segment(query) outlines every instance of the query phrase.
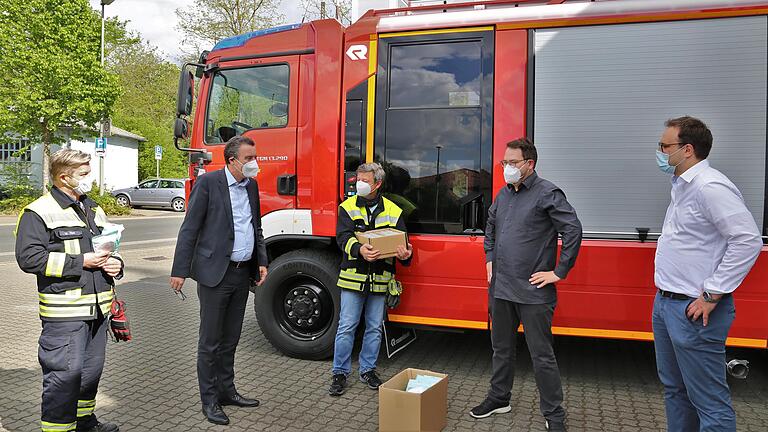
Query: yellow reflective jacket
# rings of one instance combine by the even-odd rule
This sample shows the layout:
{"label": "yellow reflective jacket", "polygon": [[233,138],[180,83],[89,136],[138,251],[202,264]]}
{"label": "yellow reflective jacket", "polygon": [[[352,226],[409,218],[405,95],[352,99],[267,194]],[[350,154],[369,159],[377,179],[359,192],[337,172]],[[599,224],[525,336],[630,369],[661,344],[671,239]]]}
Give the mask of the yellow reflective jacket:
{"label": "yellow reflective jacket", "polygon": [[81,199],[85,211],[73,200],[54,186],[50,193],[44,195],[23,209],[19,217],[16,229],[16,259],[22,271],[37,275],[40,319],[52,321],[73,321],[95,319],[101,313],[104,317],[108,314],[114,295],[114,279],[100,269],[83,269],[83,254],[93,251],[92,238],[99,234],[108,221],[104,212],[94,201],[86,197]]}

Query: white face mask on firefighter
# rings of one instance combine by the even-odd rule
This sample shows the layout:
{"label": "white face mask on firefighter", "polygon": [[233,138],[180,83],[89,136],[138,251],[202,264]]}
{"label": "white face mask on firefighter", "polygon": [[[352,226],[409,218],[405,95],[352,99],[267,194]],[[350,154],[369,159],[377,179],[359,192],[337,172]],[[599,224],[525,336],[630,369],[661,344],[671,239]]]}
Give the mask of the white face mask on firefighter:
{"label": "white face mask on firefighter", "polygon": [[507,164],[504,168],[503,174],[505,180],[507,184],[511,184],[518,183],[522,176],[521,170],[511,164]]}
{"label": "white face mask on firefighter", "polygon": [[366,197],[367,196],[371,194],[371,187],[368,183],[361,180],[356,181],[356,192],[358,196]]}
{"label": "white face mask on firefighter", "polygon": [[[89,175],[76,181],[76,184],[74,185],[69,182],[66,182],[69,187],[73,189],[77,193],[83,195],[91,191],[93,181],[92,180]],[[75,180],[74,176],[69,179]]]}

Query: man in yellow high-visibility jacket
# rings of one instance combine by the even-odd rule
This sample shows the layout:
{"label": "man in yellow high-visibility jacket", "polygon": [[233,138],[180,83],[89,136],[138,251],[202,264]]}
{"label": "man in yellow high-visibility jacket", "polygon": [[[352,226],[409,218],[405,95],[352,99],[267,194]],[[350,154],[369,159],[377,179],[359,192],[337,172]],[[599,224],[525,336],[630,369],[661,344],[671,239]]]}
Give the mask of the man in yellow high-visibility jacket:
{"label": "man in yellow high-visibility jacket", "polygon": [[[363,245],[357,241],[355,233],[379,228],[393,227],[406,232],[402,209],[379,193],[386,173],[378,163],[362,164],[357,170],[357,195],[347,199],[339,206],[336,241],[342,250],[341,269],[337,285],[341,288],[341,299],[339,323],[335,341],[332,382],[328,393],[333,396],[339,396],[345,392],[347,378],[351,372],[351,358],[355,332],[363,312],[365,329],[360,357],[360,380],[376,390],[382,383],[376,372],[376,363],[380,347],[388,282],[394,277],[395,269],[394,258],[380,259],[381,253],[368,244]],[[396,258],[404,265],[409,265],[412,254],[412,245],[398,247]]]}
{"label": "man in yellow high-visibility jacket", "polygon": [[85,195],[90,189],[90,155],[76,150],[64,149],[52,154],[50,172],[53,185],[50,191],[26,207],[20,215],[16,230],[16,259],[22,271],[36,275],[39,295],[39,313],[42,323],[38,354],[43,373],[41,428],[42,432],[65,431],[114,432],[120,430],[115,424],[99,422],[94,414],[97,390],[105,359],[107,319],[114,296],[114,279],[122,278],[123,262],[118,255],[107,252],[93,252],[92,238],[100,233],[108,222],[104,211],[92,200]]}

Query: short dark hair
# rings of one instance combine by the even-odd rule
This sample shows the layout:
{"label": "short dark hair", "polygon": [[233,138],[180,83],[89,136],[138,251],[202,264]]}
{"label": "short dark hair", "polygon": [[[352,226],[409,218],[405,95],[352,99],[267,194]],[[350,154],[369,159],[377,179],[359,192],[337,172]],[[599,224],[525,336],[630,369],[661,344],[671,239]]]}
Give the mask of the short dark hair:
{"label": "short dark hair", "polygon": [[225,163],[228,164],[230,163],[230,159],[234,158],[236,159],[238,155],[241,146],[244,145],[256,146],[252,139],[244,136],[235,136],[228,140],[225,145],[224,152]]}
{"label": "short dark hair", "polygon": [[695,155],[698,159],[702,160],[707,158],[712,148],[713,137],[711,132],[704,122],[696,118],[688,116],[670,119],[665,122],[665,128],[678,128],[678,142],[693,145]]}
{"label": "short dark hair", "polygon": [[522,137],[507,143],[507,148],[512,149],[520,149],[522,152],[524,160],[534,160],[534,166],[535,168],[538,158],[537,151],[533,143],[528,137]]}

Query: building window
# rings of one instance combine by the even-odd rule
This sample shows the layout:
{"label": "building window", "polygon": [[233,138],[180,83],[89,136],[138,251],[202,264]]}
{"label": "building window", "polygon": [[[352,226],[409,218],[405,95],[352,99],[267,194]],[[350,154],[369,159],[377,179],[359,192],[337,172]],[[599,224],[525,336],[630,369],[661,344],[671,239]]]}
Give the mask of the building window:
{"label": "building window", "polygon": [[31,161],[31,149],[29,139],[25,138],[21,138],[7,143],[0,144],[0,162],[27,162]]}

